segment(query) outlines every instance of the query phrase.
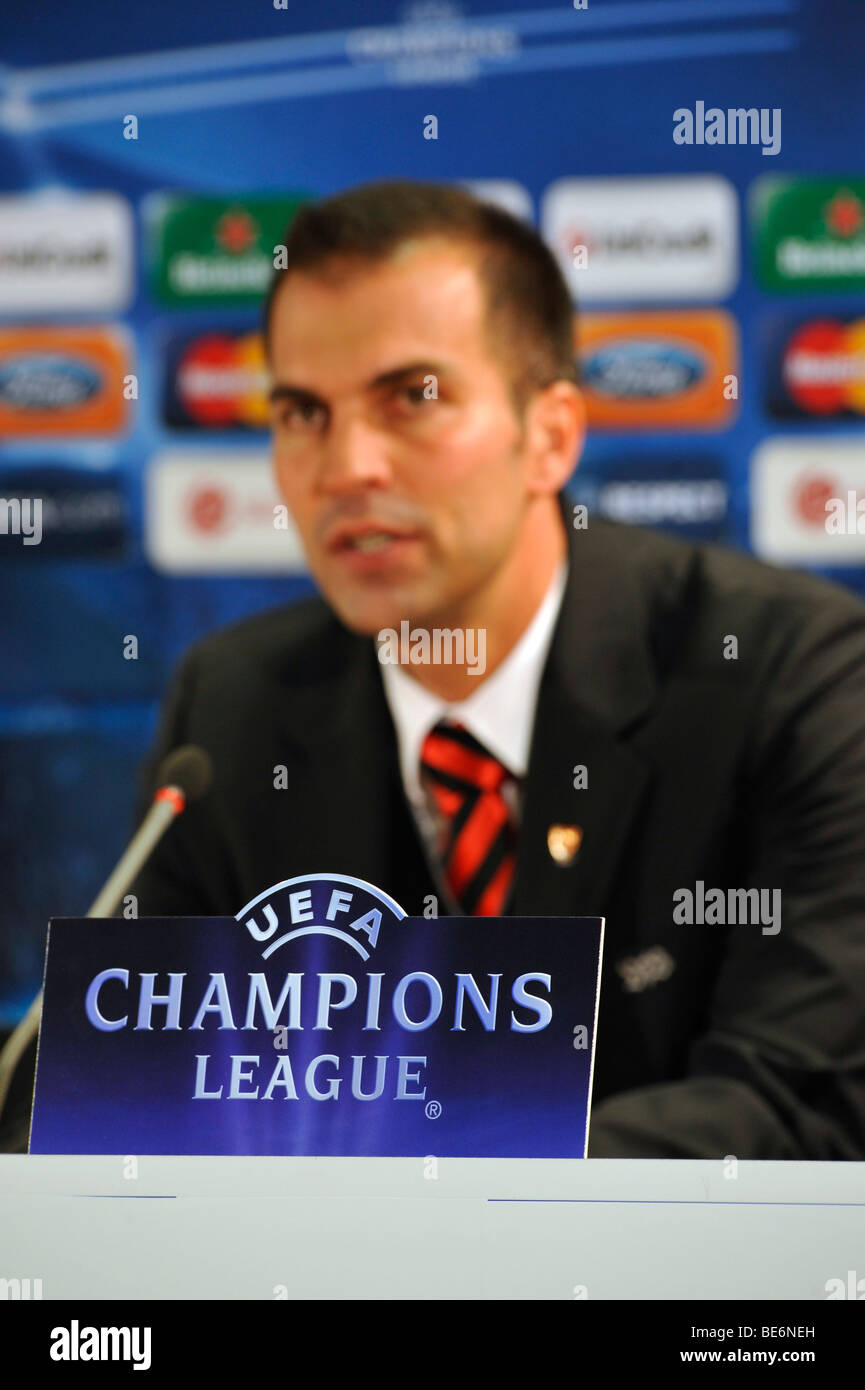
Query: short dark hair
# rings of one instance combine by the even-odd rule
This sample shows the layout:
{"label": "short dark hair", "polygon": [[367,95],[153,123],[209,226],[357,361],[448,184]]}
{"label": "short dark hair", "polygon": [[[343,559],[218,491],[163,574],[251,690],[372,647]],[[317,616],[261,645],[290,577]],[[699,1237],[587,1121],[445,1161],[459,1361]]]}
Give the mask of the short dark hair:
{"label": "short dark hair", "polygon": [[492,350],[508,367],[515,410],[520,417],[531,394],[558,379],[578,380],[574,343],[574,308],[568,287],[553,254],[533,228],[499,207],[482,201],[458,186],[393,179],[362,185],[300,208],[286,230],[280,268],[275,272],[264,306],[264,339],[269,354],[270,326],[276,294],[285,278],[295,272],[315,272],[336,261],[378,262],[389,257],[406,239],[443,234],[478,250],[479,273],[487,294],[487,327]]}

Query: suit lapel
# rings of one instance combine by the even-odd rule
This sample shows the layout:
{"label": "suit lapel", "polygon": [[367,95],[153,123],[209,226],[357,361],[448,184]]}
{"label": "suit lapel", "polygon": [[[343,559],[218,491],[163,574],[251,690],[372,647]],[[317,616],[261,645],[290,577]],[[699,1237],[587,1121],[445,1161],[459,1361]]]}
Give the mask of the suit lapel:
{"label": "suit lapel", "polygon": [[[649,639],[648,601],[631,557],[628,539],[594,520],[584,532],[569,531],[569,575],[539,694],[523,807],[519,853],[511,911],[515,914],[602,914],[632,825],[651,781],[651,768],[626,742],[623,735],[649,710],[657,690]],[[556,862],[548,846],[551,826],[577,827],[582,836],[577,854],[569,864]],[[586,787],[575,788],[575,768],[585,767]]]}
{"label": "suit lapel", "polygon": [[[512,912],[516,915],[601,915],[628,831],[649,782],[649,770],[643,761],[611,734],[610,729],[574,704],[563,690],[542,685],[523,810]],[[552,826],[576,827],[581,835],[580,846],[571,864],[561,864],[554,859],[548,843]],[[587,769],[588,785],[580,790],[574,788],[574,768],[581,765]]]}

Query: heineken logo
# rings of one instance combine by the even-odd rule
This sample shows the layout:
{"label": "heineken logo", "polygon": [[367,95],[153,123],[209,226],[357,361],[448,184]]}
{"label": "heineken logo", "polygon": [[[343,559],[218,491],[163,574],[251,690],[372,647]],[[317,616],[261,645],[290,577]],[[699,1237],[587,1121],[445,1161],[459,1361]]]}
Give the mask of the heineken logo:
{"label": "heineken logo", "polygon": [[287,227],[305,198],[301,194],[278,197],[255,197],[236,199],[162,197],[150,204],[151,254],[154,293],[161,302],[170,304],[255,303],[266,293],[274,268],[275,249],[283,243]]}
{"label": "heineken logo", "polygon": [[758,181],[754,196],[757,243],[757,265],[760,279],[767,288],[780,290],[861,289],[865,283],[865,180],[794,179],[771,176]]}
{"label": "heineken logo", "polygon": [[825,211],[825,220],[828,229],[836,236],[848,238],[861,231],[865,222],[865,217],[861,200],[848,190],[843,190],[832,198]]}
{"label": "heineken logo", "polygon": [[241,254],[246,251],[258,240],[259,230],[255,221],[244,208],[229,209],[218,221],[215,231],[215,239],[222,250],[233,255]]}

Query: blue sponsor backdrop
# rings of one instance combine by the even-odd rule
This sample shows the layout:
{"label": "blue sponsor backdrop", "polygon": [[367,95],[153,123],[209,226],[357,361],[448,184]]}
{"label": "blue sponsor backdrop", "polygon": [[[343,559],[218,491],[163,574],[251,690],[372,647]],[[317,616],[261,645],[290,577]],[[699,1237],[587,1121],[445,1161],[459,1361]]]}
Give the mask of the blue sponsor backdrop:
{"label": "blue sponsor backdrop", "polygon": [[[229,620],[308,591],[305,578],[160,574],[148,564],[143,543],[143,486],[149,462],[160,449],[190,443],[189,423],[175,430],[165,419],[166,345],[212,322],[215,331],[255,328],[255,308],[174,308],[152,297],[143,206],[149,195],[324,194],[376,176],[514,180],[527,194],[537,220],[546,189],[563,177],[718,174],[736,189],[742,254],[734,289],[723,299],[602,304],[590,308],[725,309],[737,319],[742,342],[741,393],[732,424],[720,430],[606,430],[591,437],[577,481],[594,500],[610,496],[621,515],[748,547],[749,460],[757,444],[780,429],[767,409],[776,340],[768,321],[787,305],[756,285],[746,212],[748,189],[764,174],[861,176],[865,102],[861,73],[865,11],[842,0],[590,0],[586,9],[539,4],[506,11],[496,0],[451,4],[342,3],[302,6],[193,5],[186,0],[81,0],[74,6],[22,7],[0,38],[0,194],[53,190],[113,191],[128,201],[134,218],[134,294],[119,313],[58,312],[33,319],[0,302],[0,325],[123,322],[133,335],[139,391],[123,434],[96,438],[60,434],[0,439],[0,492],[12,497],[17,476],[55,501],[53,538],[41,554],[3,545],[0,560],[0,821],[3,865],[0,905],[0,1026],[12,1024],[39,983],[38,967],[48,915],[83,912],[121,846],[130,824],[133,772],[152,734],[157,698],[177,654],[195,637]],[[672,138],[674,109],[707,106],[782,109],[782,151],[765,157],[759,145],[676,145]],[[844,293],[797,295],[790,312],[854,319],[865,311],[862,280]],[[781,422],[786,432],[859,441],[863,433],[855,415]],[[245,428],[197,434],[196,448],[216,451],[251,434]],[[846,567],[834,576],[865,593],[864,570]],[[438,140],[422,138],[428,115],[439,118]],[[680,484],[660,494],[638,487],[641,481]],[[129,634],[138,637],[137,660],[122,657]],[[123,138],[129,114],[138,116],[137,140]]]}

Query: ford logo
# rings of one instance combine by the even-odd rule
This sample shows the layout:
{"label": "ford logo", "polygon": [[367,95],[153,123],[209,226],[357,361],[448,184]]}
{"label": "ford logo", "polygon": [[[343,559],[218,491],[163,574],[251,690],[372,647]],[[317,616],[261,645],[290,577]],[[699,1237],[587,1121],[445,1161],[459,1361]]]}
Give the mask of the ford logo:
{"label": "ford logo", "polygon": [[623,339],[606,345],[590,355],[582,364],[584,380],[597,394],[618,399],[659,399],[679,394],[699,382],[706,374],[706,364],[701,355],[678,344],[661,340],[637,339]]}
{"label": "ford logo", "polygon": [[0,365],[0,405],[20,410],[48,411],[78,406],[98,393],[101,386],[101,378],[93,368],[79,361],[56,354],[30,354]]}

